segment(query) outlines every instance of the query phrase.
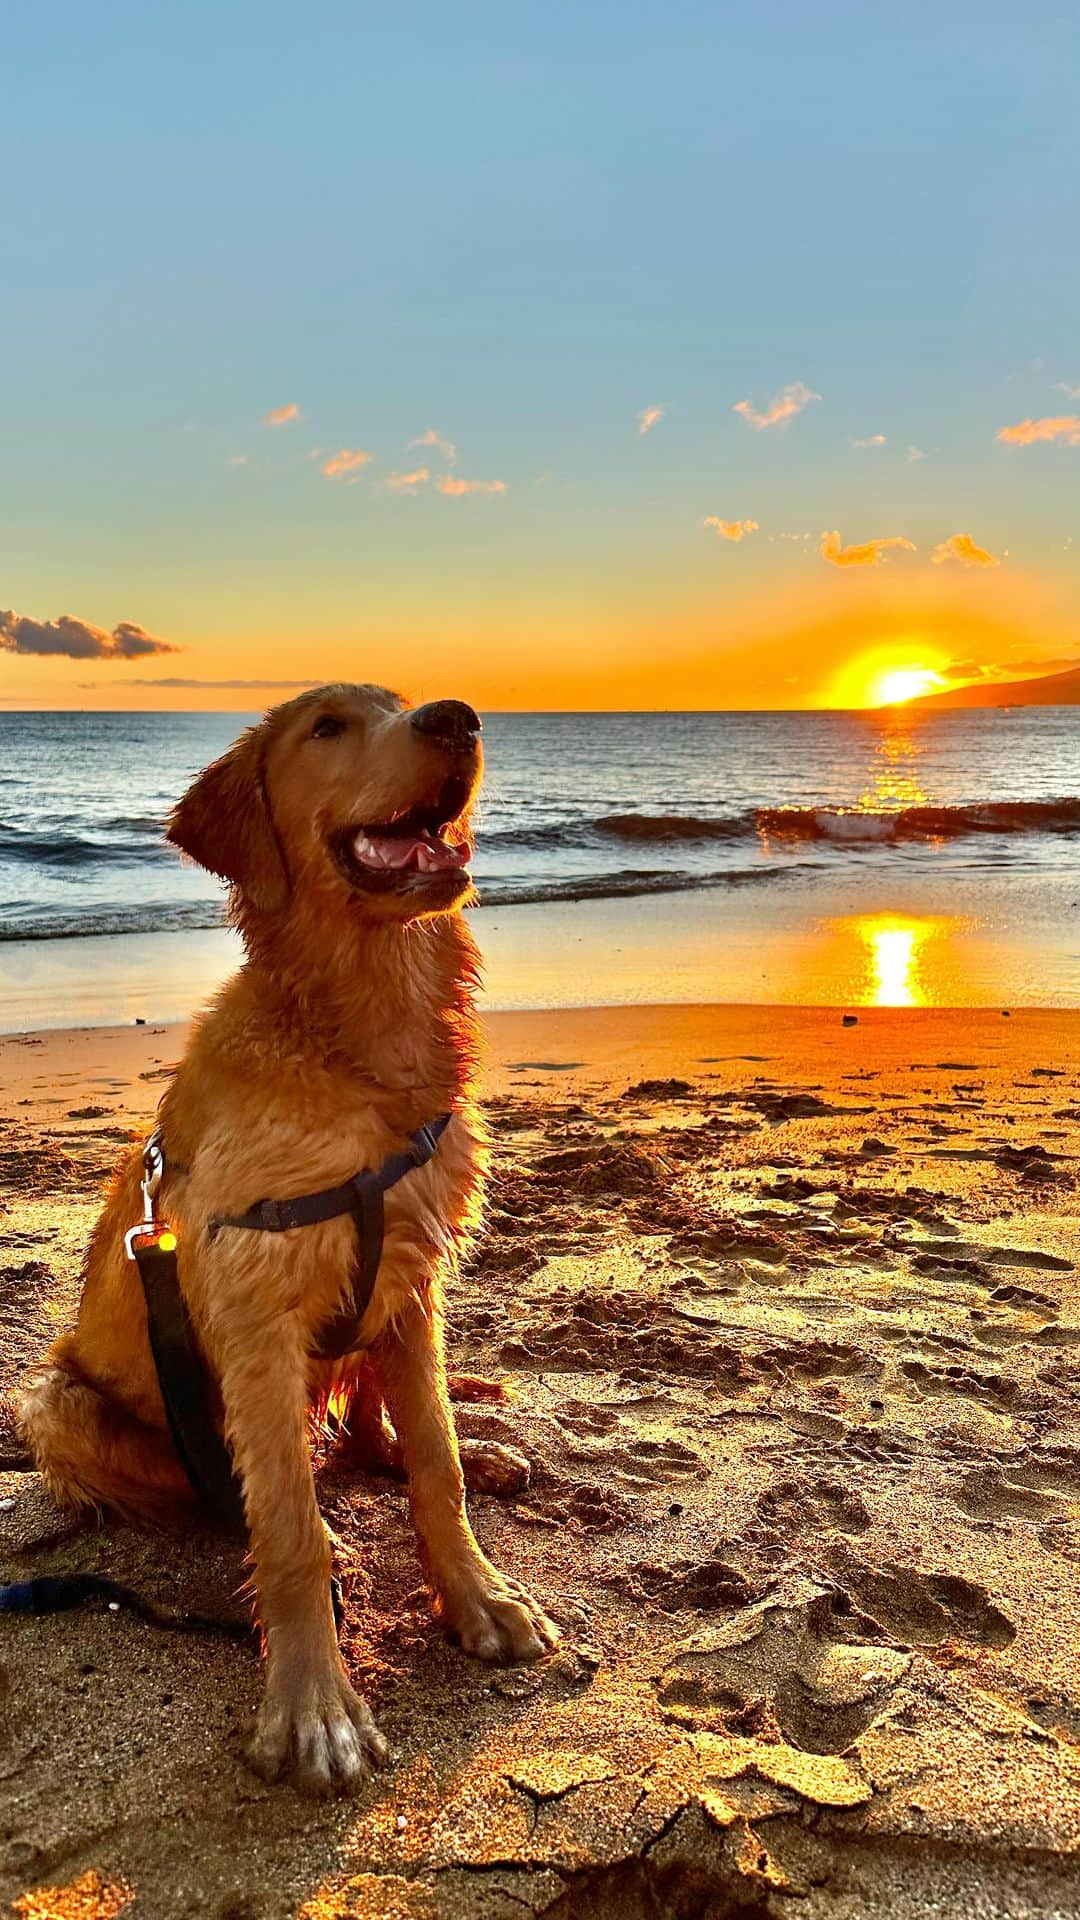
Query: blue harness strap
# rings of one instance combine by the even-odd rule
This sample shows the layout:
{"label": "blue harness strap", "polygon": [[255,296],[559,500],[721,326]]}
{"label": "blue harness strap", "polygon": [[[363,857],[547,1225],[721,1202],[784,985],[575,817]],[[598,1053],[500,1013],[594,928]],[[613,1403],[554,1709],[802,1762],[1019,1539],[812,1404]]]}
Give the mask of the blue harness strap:
{"label": "blue harness strap", "polygon": [[378,1170],[361,1172],[342,1185],[284,1201],[262,1200],[240,1215],[213,1215],[206,1229],[213,1240],[225,1228],[255,1231],[282,1232],[352,1214],[358,1229],[359,1245],[347,1302],[318,1332],[312,1354],[315,1358],[338,1359],[356,1348],[359,1329],[374,1290],[382,1250],[384,1226],[384,1194],[410,1173],[429,1163],[453,1115],[446,1113],[413,1133],[405,1150],[389,1157]]}
{"label": "blue harness strap", "polygon": [[175,1246],[167,1250],[154,1241],[141,1245],[136,1239],[132,1248],[145,1298],[149,1340],[173,1444],[188,1477],[214,1519],[232,1533],[242,1530],[244,1519],[242,1493],[226,1443],[219,1432],[211,1374],[204,1361],[180,1284]]}
{"label": "blue harness strap", "polygon": [[412,1135],[407,1149],[389,1157],[377,1171],[358,1173],[342,1185],[283,1201],[261,1200],[240,1215],[212,1215],[207,1229],[212,1239],[225,1227],[251,1230],[279,1232],[322,1222],[362,1208],[366,1196],[376,1189],[383,1195],[409,1173],[423,1166],[432,1158],[453,1115],[444,1114]]}

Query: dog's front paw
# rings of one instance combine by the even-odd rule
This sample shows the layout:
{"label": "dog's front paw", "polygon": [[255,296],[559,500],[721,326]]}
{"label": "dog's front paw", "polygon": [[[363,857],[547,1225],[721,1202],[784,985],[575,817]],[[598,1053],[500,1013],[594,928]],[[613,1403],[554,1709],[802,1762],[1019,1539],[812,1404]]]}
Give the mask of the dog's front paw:
{"label": "dog's front paw", "polygon": [[255,1733],[248,1750],[249,1763],[264,1779],[275,1780],[285,1776],[302,1792],[319,1795],[356,1792],[388,1758],[389,1749],[364,1700],[353,1690],[343,1671],[291,1678],[286,1682],[270,1681],[258,1712]]}
{"label": "dog's front paw", "polygon": [[557,1644],[560,1636],[557,1628],[526,1588],[485,1561],[441,1598],[439,1612],[449,1634],[472,1656],[503,1664],[536,1661]]}

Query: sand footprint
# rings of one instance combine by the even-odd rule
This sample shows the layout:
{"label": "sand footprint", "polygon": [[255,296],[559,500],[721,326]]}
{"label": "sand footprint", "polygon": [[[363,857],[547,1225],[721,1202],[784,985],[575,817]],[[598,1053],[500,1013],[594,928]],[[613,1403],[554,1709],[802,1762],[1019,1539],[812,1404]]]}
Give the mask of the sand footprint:
{"label": "sand footprint", "polygon": [[1043,1521],[1062,1510],[1064,1502],[1060,1494],[1024,1486],[1006,1477],[999,1466],[990,1465],[977,1468],[966,1475],[954,1497],[955,1503],[965,1512],[977,1519],[1010,1519]]}
{"label": "sand footprint", "polygon": [[952,1266],[969,1260],[974,1266],[1001,1266],[1034,1269],[1051,1272],[1074,1272],[1074,1263],[1067,1258],[1037,1249],[1027,1249],[954,1240],[928,1240],[920,1243],[913,1264],[920,1265],[926,1260]]}
{"label": "sand footprint", "polygon": [[869,1511],[858,1491],[825,1478],[810,1481],[788,1477],[775,1482],[758,1497],[751,1534],[768,1546],[788,1549],[809,1536],[817,1537],[824,1531],[835,1531],[849,1535],[858,1535],[867,1531],[871,1523]]}
{"label": "sand footprint", "polygon": [[900,1371],[921,1396],[947,1396],[953,1394],[970,1399],[996,1412],[1007,1412],[1015,1407],[1023,1392],[1020,1383],[1003,1375],[982,1375],[960,1365],[934,1367],[917,1360],[908,1360],[901,1363]]}
{"label": "sand footprint", "polygon": [[862,1561],[845,1542],[837,1542],[827,1554],[827,1565],[837,1575],[849,1599],[893,1640],[906,1647],[932,1647],[953,1639],[999,1649],[1012,1643],[1017,1631],[1007,1616],[990,1600],[985,1588],[958,1575],[929,1573],[888,1563],[878,1568]]}
{"label": "sand footprint", "polygon": [[843,1595],[809,1580],[790,1580],[778,1593],[683,1641],[655,1681],[666,1718],[691,1727],[720,1732],[773,1723],[788,1743],[814,1753],[842,1753],[882,1712],[910,1666],[910,1653],[872,1643],[864,1630],[873,1627],[853,1614]]}
{"label": "sand footprint", "polygon": [[683,1479],[703,1476],[707,1470],[700,1456],[690,1447],[672,1438],[660,1440],[642,1438],[622,1447],[614,1447],[608,1455],[614,1475],[625,1483],[644,1489]]}

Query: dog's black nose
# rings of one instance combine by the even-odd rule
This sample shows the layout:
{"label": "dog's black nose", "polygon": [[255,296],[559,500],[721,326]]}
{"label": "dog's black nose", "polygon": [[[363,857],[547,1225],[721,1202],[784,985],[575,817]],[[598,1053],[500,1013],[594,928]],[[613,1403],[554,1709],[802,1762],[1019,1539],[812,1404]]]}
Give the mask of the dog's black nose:
{"label": "dog's black nose", "polygon": [[411,725],[432,742],[459,751],[471,749],[482,729],[481,719],[470,705],[456,700],[443,700],[422,705],[411,714]]}

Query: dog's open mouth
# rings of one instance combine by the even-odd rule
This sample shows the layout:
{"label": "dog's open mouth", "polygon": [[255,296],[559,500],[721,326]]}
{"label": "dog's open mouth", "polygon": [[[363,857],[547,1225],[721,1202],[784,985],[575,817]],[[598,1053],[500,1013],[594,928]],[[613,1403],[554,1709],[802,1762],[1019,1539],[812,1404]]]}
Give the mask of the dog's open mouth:
{"label": "dog's open mouth", "polygon": [[417,804],[389,821],[366,824],[346,832],[338,846],[353,883],[392,883],[440,873],[460,873],[467,865],[471,851],[468,842],[447,840],[445,833],[467,805],[471,784],[455,776],[445,781],[434,800]]}

